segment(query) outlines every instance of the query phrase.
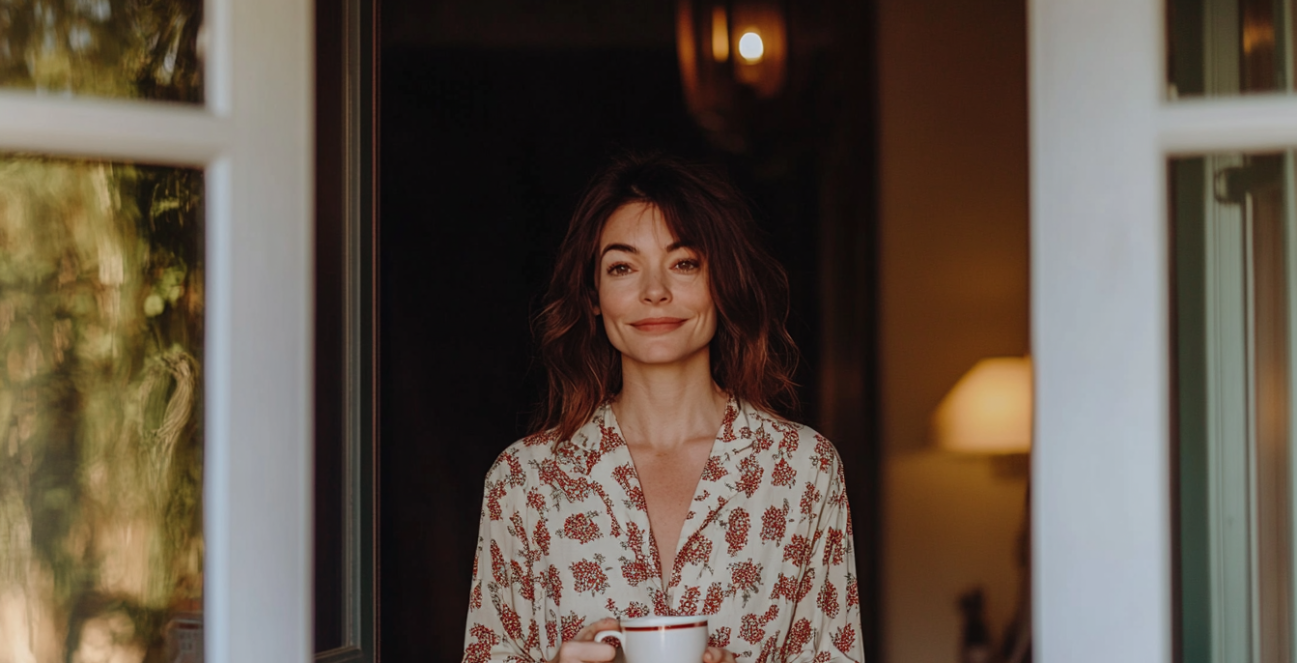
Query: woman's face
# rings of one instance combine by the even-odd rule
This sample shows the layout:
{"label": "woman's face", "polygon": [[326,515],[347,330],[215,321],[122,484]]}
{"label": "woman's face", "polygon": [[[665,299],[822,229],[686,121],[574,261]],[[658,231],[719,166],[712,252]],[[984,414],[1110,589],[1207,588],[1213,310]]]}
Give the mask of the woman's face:
{"label": "woman's face", "polygon": [[596,280],[598,299],[596,313],[601,314],[608,338],[624,359],[644,364],[670,364],[684,361],[707,349],[716,329],[716,315],[705,266],[700,255],[691,247],[683,245],[673,236],[656,206],[629,202],[610,216],[601,233]]}

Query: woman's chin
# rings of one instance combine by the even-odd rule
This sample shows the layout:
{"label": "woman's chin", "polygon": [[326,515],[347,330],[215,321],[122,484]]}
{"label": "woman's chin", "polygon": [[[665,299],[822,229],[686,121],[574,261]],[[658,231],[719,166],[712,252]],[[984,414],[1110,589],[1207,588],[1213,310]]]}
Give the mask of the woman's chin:
{"label": "woman's chin", "polygon": [[623,363],[630,363],[649,369],[676,367],[684,367],[698,360],[700,354],[704,355],[701,359],[706,360],[705,353],[698,350],[654,348],[638,352],[622,352]]}

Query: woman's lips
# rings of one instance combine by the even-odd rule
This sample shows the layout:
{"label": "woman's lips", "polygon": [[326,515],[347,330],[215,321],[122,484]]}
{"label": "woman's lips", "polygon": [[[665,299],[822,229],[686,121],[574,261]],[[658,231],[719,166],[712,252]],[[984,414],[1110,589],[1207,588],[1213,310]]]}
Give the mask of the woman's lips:
{"label": "woman's lips", "polygon": [[631,323],[636,329],[645,332],[668,332],[679,328],[685,321],[684,319],[665,317],[659,318],[650,318]]}

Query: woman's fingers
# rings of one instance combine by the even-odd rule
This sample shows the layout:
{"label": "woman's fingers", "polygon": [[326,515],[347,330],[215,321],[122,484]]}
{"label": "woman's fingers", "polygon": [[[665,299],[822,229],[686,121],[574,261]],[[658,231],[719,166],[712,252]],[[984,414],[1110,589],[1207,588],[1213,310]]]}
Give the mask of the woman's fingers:
{"label": "woman's fingers", "polygon": [[703,663],[737,663],[733,654],[727,650],[716,647],[709,647],[704,651]]}
{"label": "woman's fingers", "polygon": [[562,643],[556,663],[602,663],[610,661],[614,658],[616,651],[612,645],[588,641],[574,641]]}
{"label": "woman's fingers", "polygon": [[619,622],[613,618],[604,618],[582,628],[572,640],[563,642],[556,656],[551,663],[603,663],[614,658],[616,651],[612,645],[593,641],[595,634],[603,630],[613,630],[618,628]]}
{"label": "woman's fingers", "polygon": [[596,633],[603,630],[614,630],[619,627],[619,623],[617,619],[613,618],[605,618],[585,626],[579,631],[573,640],[579,642],[583,641],[587,642],[592,641]]}

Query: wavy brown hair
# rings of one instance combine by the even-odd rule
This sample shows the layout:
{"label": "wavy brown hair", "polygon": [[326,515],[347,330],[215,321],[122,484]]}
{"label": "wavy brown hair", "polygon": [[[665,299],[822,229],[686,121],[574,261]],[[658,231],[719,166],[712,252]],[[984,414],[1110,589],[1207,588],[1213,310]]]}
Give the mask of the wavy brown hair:
{"label": "wavy brown hair", "polygon": [[656,206],[676,240],[686,242],[700,254],[718,314],[717,330],[710,344],[711,373],[720,388],[764,411],[787,416],[798,408],[792,375],[799,353],[785,326],[789,310],[787,277],[781,265],[758,243],[758,232],[745,199],[730,182],[713,170],[659,154],[622,156],[593,179],[578,204],[558,254],[554,272],[534,329],[541,361],[547,373],[547,393],[537,413],[535,430],[552,432],[556,441],[570,439],[601,404],[615,396],[622,387],[621,355],[609,342],[603,325],[594,312],[597,299],[595,276],[601,232],[610,216],[621,207],[635,201]]}

